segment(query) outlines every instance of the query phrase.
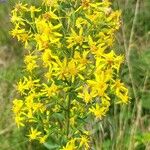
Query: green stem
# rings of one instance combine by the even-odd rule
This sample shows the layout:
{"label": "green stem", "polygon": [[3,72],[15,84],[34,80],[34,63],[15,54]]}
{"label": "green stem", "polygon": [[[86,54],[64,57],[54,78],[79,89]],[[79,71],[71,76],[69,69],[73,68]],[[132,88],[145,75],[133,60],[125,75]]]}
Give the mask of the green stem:
{"label": "green stem", "polygon": [[70,111],[71,97],[71,93],[69,92],[68,102],[67,111],[67,137],[69,137],[69,133],[70,125]]}

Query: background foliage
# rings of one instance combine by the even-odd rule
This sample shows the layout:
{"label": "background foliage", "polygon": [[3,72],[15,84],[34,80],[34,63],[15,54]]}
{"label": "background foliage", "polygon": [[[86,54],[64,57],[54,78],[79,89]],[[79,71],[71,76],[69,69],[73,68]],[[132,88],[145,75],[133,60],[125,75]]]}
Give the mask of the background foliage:
{"label": "background foliage", "polygon": [[[135,18],[135,10],[137,2],[136,0],[114,0],[113,5],[114,9],[119,9],[118,8],[122,10],[122,26],[116,36],[116,42],[115,47],[118,53],[123,53],[127,56],[127,60],[122,68],[121,75],[123,80],[126,84],[130,90],[131,103],[126,106],[115,106],[111,108],[110,115],[101,122],[97,123],[97,128],[93,129],[97,136],[92,138],[97,146],[97,150],[102,149],[106,150],[110,149],[119,150],[126,150],[130,149],[141,150],[150,149],[150,65],[149,67],[150,61],[150,17],[149,13],[150,7],[150,0],[139,0],[135,23],[133,29],[133,22]],[[16,41],[10,37],[9,32],[11,25],[9,21],[10,19],[10,11],[16,1],[12,0],[13,1],[0,2],[0,150],[33,150],[31,149],[38,150],[38,149],[43,150],[48,148],[45,147],[36,143],[29,143],[27,139],[22,132],[19,131],[14,123],[11,108],[12,110],[12,100],[15,95],[15,83],[21,74],[22,58],[24,51],[21,47],[21,45]],[[27,1],[31,3],[37,4],[37,2],[33,0]],[[129,58],[126,52],[130,49],[130,53]],[[132,40],[130,40],[133,33]],[[128,57],[130,61],[128,64]]]}

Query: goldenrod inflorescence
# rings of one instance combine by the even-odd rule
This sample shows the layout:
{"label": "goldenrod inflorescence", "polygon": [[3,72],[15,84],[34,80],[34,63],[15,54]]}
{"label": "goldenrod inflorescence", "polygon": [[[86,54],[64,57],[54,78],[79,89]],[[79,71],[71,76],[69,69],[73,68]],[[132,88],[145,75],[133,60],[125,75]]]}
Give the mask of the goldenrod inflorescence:
{"label": "goldenrod inflorescence", "polygon": [[14,26],[11,32],[12,36],[15,37],[22,42],[28,53],[24,58],[25,74],[20,80],[17,85],[17,90],[20,95],[20,98],[13,100],[13,111],[15,116],[15,120],[18,127],[25,126],[28,131],[27,135],[30,140],[37,140],[41,143],[47,142],[53,139],[58,146],[58,149],[66,150],[85,149],[85,150],[90,148],[90,132],[88,129],[88,123],[94,119],[102,119],[109,110],[110,105],[116,100],[116,103],[124,104],[128,104],[128,90],[119,78],[119,69],[124,59],[122,55],[117,55],[112,48],[114,41],[114,33],[119,29],[120,23],[120,11],[113,11],[111,8],[111,3],[107,0],[102,1],[94,0],[43,0],[40,7],[30,6],[26,4],[18,3],[12,11],[11,21]]}

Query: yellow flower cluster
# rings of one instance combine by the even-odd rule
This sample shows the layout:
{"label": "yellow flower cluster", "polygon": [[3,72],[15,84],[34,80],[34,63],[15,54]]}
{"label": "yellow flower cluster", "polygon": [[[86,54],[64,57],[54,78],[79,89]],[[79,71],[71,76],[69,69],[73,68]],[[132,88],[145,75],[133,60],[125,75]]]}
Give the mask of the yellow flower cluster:
{"label": "yellow flower cluster", "polygon": [[119,70],[123,60],[123,56],[115,54],[112,48],[114,41],[114,37],[115,31],[119,29],[120,23],[120,11],[113,11],[111,8],[111,4],[108,0],[104,0],[101,2],[97,0],[54,0],[43,0],[40,7],[30,6],[26,4],[18,3],[12,11],[11,21],[14,26],[11,32],[12,36],[21,41],[28,53],[24,58],[25,70],[25,75],[20,80],[17,85],[17,90],[20,95],[20,98],[13,100],[13,110],[18,127],[25,126],[28,130],[28,136],[30,140],[37,140],[41,143],[52,141],[56,143],[60,149],[64,150],[89,149],[90,139],[86,127],[90,119],[102,119],[109,110],[110,105],[117,99],[116,103],[124,104],[128,103],[128,90],[119,78]]}

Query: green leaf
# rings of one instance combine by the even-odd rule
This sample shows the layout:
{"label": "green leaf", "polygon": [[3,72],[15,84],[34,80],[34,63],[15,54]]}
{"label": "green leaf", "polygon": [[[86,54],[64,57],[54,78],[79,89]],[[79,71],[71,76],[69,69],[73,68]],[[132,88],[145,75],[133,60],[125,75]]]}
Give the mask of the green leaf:
{"label": "green leaf", "polygon": [[64,117],[62,113],[54,113],[52,116],[54,117],[52,118],[59,119],[60,121],[64,120]]}
{"label": "green leaf", "polygon": [[47,149],[52,150],[54,150],[52,149],[57,150],[59,147],[60,149],[60,146],[56,144],[50,143],[45,143],[43,144]]}

